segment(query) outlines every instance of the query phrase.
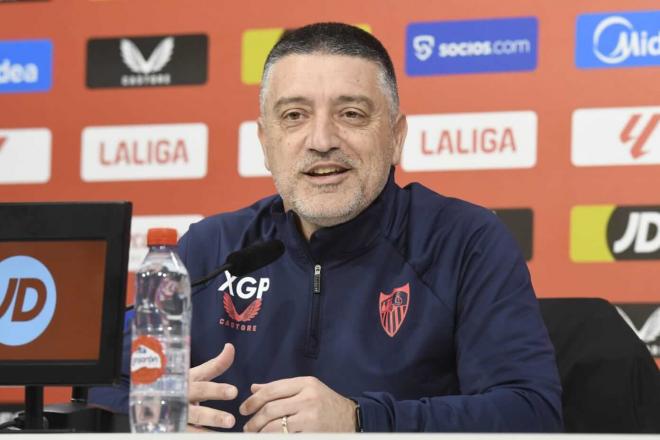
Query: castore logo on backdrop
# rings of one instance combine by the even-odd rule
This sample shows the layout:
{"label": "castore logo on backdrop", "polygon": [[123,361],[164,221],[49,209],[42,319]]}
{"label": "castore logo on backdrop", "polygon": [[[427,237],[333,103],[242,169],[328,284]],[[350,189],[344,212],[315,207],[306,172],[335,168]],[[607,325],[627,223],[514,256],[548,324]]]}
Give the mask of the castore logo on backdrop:
{"label": "castore logo on backdrop", "polygon": [[137,36],[132,37],[89,39],[87,45],[87,60],[86,83],[89,88],[121,87],[142,87],[188,85],[198,85],[206,83],[208,66],[208,37],[204,34],[185,35]]}

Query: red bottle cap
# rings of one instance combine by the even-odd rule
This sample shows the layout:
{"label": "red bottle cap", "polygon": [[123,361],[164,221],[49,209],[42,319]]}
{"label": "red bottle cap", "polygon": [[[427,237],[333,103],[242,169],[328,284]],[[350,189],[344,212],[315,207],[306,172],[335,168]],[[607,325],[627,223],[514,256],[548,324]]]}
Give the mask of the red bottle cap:
{"label": "red bottle cap", "polygon": [[172,228],[149,228],[147,235],[147,246],[157,246],[161,245],[170,246],[176,246],[177,242],[177,230]]}

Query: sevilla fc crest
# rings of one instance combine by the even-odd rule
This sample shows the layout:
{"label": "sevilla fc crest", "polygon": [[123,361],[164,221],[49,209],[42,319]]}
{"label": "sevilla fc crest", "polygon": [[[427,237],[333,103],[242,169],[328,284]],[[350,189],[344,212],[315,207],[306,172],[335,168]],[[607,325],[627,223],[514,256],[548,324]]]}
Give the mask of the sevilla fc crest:
{"label": "sevilla fc crest", "polygon": [[388,294],[380,293],[379,306],[380,318],[382,326],[385,331],[390,337],[394,337],[405,319],[410,303],[410,296],[409,283],[397,288]]}

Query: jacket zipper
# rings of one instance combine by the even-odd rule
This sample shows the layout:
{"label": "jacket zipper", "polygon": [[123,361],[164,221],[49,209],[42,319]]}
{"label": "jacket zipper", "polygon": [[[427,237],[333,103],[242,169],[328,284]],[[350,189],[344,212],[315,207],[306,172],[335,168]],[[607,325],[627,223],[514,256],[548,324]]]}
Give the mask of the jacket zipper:
{"label": "jacket zipper", "polygon": [[317,263],[314,267],[313,277],[311,313],[309,321],[304,351],[306,357],[317,358],[319,353],[320,339],[320,316],[321,294],[321,265]]}

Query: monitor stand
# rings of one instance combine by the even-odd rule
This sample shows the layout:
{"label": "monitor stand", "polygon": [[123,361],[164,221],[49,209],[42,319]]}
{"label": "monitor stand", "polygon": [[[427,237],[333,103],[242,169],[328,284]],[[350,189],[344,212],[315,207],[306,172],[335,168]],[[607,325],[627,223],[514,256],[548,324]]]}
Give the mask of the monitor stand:
{"label": "monitor stand", "polygon": [[105,408],[98,406],[91,406],[87,404],[87,387],[74,387],[71,403],[49,405],[44,408],[43,397],[43,386],[25,386],[25,411],[17,417],[20,432],[120,432],[130,432],[128,416],[124,414],[116,414]]}
{"label": "monitor stand", "polygon": [[35,431],[45,430],[46,426],[44,418],[43,386],[25,386],[25,405],[24,420],[25,426],[24,430]]}

